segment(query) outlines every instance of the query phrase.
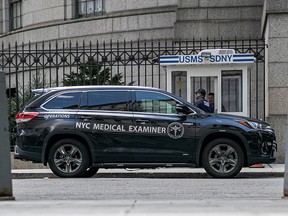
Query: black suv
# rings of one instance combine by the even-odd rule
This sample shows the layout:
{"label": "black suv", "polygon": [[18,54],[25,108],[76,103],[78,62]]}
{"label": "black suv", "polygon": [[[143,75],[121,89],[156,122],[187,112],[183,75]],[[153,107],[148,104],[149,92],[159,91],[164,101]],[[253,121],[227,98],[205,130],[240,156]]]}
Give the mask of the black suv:
{"label": "black suv", "polygon": [[35,96],[16,116],[17,126],[17,139],[15,149],[15,158],[48,164],[53,172],[60,177],[91,177],[101,168],[145,168],[168,167],[204,167],[209,175],[220,178],[232,177],[238,174],[243,167],[258,163],[271,163],[276,161],[273,155],[277,146],[273,129],[265,122],[243,117],[219,114],[208,114],[182,99],[170,93],[155,88],[124,86],[79,86],[75,87],[62,87],[34,90]]}

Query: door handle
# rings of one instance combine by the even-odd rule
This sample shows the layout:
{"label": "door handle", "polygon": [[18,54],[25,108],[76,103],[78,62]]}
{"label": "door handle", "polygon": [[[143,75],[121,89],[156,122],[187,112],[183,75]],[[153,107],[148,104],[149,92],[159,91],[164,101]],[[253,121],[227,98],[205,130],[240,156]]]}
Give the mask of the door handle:
{"label": "door handle", "polygon": [[149,120],[139,119],[135,121],[137,122],[135,123],[140,124],[146,124],[151,122]]}

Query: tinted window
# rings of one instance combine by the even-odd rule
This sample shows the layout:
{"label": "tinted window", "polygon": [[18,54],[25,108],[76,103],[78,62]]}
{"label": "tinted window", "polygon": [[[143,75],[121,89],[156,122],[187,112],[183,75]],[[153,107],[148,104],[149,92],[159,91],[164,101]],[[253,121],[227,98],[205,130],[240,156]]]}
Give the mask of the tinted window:
{"label": "tinted window", "polygon": [[177,113],[175,107],[176,109],[176,101],[166,95],[155,92],[146,92],[136,91],[136,99],[137,103],[136,110],[138,112],[142,112],[159,113],[172,114]]}
{"label": "tinted window", "polygon": [[91,92],[87,92],[87,102],[81,106],[81,109],[96,110],[108,110],[119,111],[123,111],[127,110],[128,96],[129,91],[95,91]]}
{"label": "tinted window", "polygon": [[57,96],[43,105],[44,108],[49,109],[78,109],[80,98],[82,92],[72,92],[68,93],[64,93],[62,94]]}

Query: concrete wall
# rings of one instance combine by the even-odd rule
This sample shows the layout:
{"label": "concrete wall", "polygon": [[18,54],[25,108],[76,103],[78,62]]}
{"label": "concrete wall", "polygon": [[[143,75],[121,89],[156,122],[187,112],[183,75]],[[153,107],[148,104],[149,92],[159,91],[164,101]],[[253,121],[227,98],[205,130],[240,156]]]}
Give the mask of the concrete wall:
{"label": "concrete wall", "polygon": [[288,113],[288,102],[287,98],[288,92],[288,54],[287,50],[288,46],[288,7],[287,0],[266,0],[265,2],[264,13],[262,21],[262,33],[265,37],[266,42],[268,46],[266,54],[266,64],[267,82],[268,106],[267,111],[269,121],[276,130],[277,138],[277,142],[279,143],[278,160],[279,163],[284,163],[284,149],[285,145],[284,140],[284,136],[286,129],[286,116]]}
{"label": "concrete wall", "polygon": [[228,38],[257,38],[261,38],[261,29],[260,27],[263,8],[263,0],[219,0],[215,1],[203,0],[179,0],[179,6],[177,12],[177,20],[175,24],[175,33],[174,38],[188,39],[189,40],[194,39],[217,38],[215,39]]}
{"label": "concrete wall", "polygon": [[[200,0],[148,0],[144,1],[132,0],[106,0],[106,15],[87,18],[75,19],[75,0],[23,0],[23,28],[17,31],[9,32],[9,28],[5,28],[0,18],[0,33],[2,28],[3,33],[0,37],[0,40],[12,43],[16,41],[23,43],[45,41],[63,41],[68,40],[103,41],[131,40],[170,39],[184,39],[223,38],[256,38],[261,38],[261,18],[262,14],[263,0],[220,0],[216,1]],[[7,7],[8,0],[1,0],[7,2],[1,6]],[[7,8],[3,12],[7,13]]]}
{"label": "concrete wall", "polygon": [[8,1],[10,0],[0,0],[0,35],[4,33],[9,31],[9,10]]}
{"label": "concrete wall", "polygon": [[66,8],[64,7],[64,3],[67,1],[61,0],[48,0],[50,1],[44,0],[24,0],[23,3],[22,7],[23,23],[23,27],[25,27],[41,25],[53,22],[61,21],[65,20],[65,19],[64,15],[67,13],[64,12]]}
{"label": "concrete wall", "polygon": [[[144,2],[132,0],[106,0],[106,15],[93,17],[89,18],[75,19],[75,1],[71,0],[54,0],[50,1],[44,0],[25,0],[23,3],[23,29],[12,32],[5,32],[0,38],[7,43],[14,43],[15,41],[27,43],[29,42],[33,43],[41,41],[59,41],[72,40],[72,42],[85,40],[86,41],[110,41],[111,38],[113,41],[130,40],[149,40],[152,38],[158,39],[173,38],[173,27],[176,18],[175,11],[177,4],[177,0],[152,0]],[[40,3],[35,4],[36,1]],[[66,8],[64,6],[66,2]]]}
{"label": "concrete wall", "polygon": [[148,0],[144,1],[134,0],[106,0],[106,9],[105,7],[107,14],[109,14],[118,12],[122,12],[135,11],[139,10],[139,12],[144,10],[154,8],[154,9],[162,7],[173,7],[177,5],[178,4],[178,0]]}

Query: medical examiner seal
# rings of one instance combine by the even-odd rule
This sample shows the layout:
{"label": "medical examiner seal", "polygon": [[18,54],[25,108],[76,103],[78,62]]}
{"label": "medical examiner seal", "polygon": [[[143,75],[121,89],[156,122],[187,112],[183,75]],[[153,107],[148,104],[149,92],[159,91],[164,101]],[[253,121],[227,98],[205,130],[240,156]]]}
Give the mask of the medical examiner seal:
{"label": "medical examiner seal", "polygon": [[177,122],[172,122],[174,123],[169,124],[167,128],[167,133],[170,137],[174,139],[178,139],[182,137],[184,133],[184,129],[183,125]]}

